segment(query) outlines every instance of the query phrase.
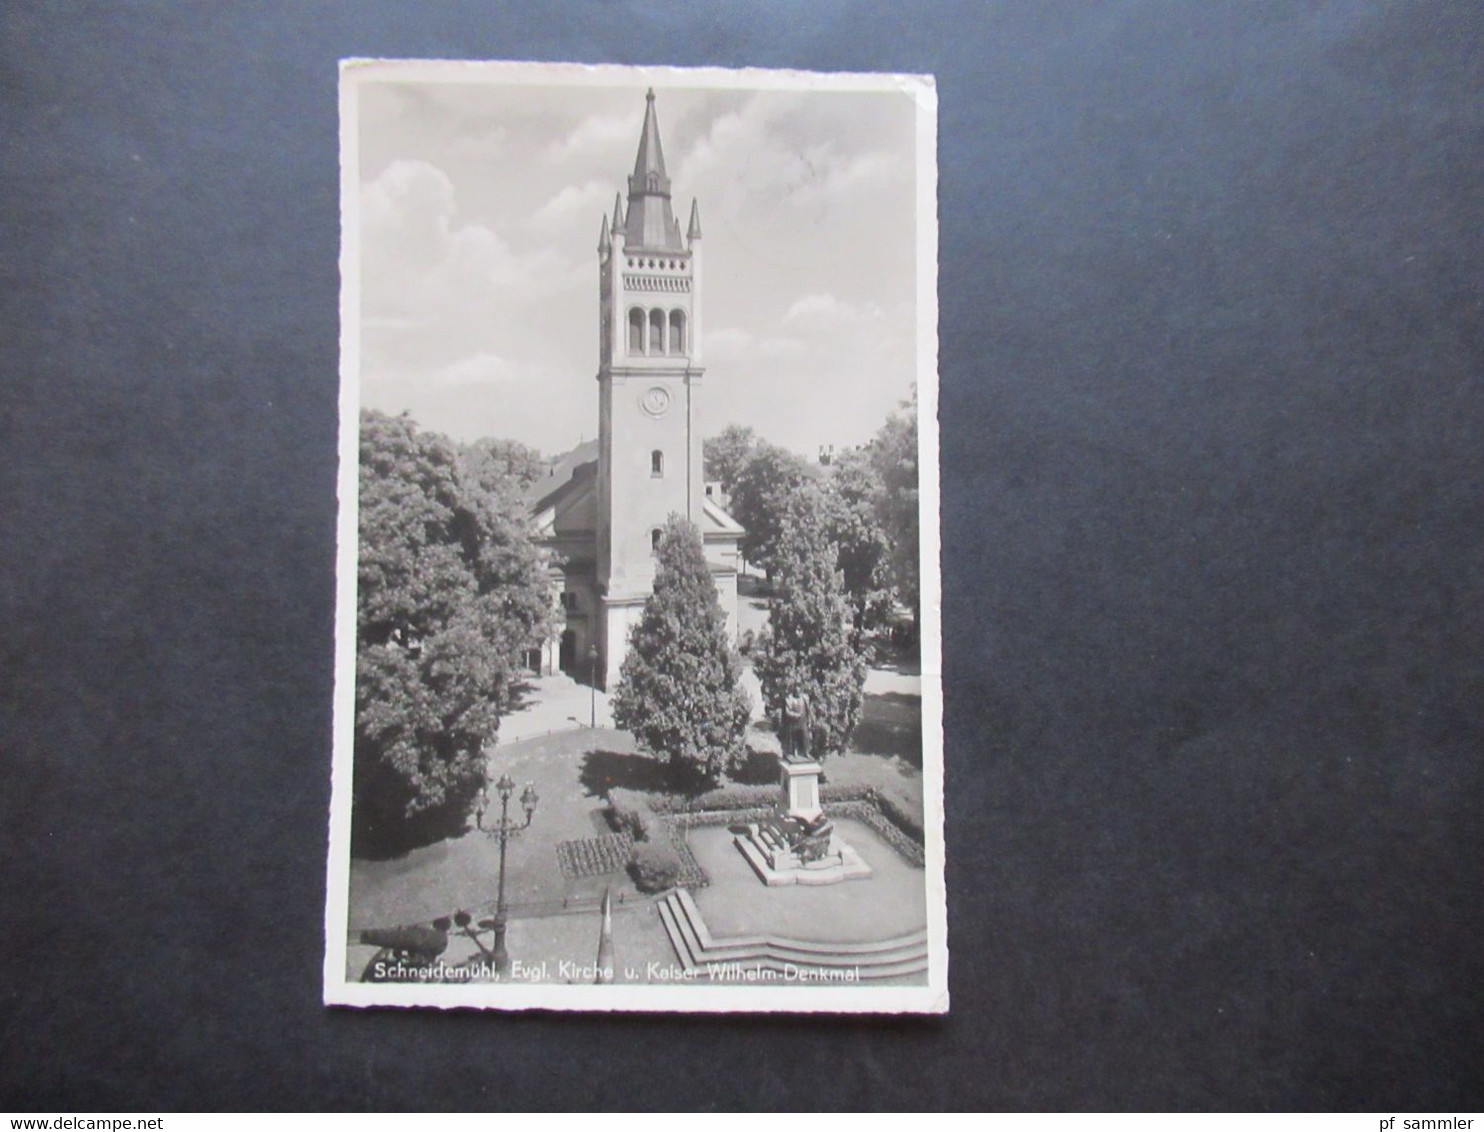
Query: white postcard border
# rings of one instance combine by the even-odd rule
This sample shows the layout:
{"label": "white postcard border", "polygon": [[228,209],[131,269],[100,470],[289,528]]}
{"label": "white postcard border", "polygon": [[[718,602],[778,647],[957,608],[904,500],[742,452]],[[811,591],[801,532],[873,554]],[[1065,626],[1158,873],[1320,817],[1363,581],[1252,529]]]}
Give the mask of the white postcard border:
{"label": "white postcard border", "polygon": [[[944,838],[938,429],[937,172],[937,91],[932,76],[706,68],[641,67],[558,63],[350,59],[340,64],[341,315],[335,679],[325,934],[323,1000],[326,1005],[632,1012],[945,1013],[948,1009],[948,960]],[[347,980],[355,658],[360,404],[359,85],[393,78],[409,81],[501,83],[530,86],[675,86],[781,90],[903,92],[916,104],[917,360],[918,413],[922,719],[926,902],[929,960],[927,985],[906,987],[827,986],[645,985],[572,985],[512,982],[495,984],[367,984]]]}

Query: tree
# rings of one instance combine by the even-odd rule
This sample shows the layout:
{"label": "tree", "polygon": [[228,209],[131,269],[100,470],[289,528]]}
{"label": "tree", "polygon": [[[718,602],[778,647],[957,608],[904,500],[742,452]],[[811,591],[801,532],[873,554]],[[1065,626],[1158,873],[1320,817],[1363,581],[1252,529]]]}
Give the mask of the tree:
{"label": "tree", "polygon": [[811,706],[810,752],[822,755],[843,750],[861,715],[866,662],[852,640],[851,615],[836,562],[836,552],[825,531],[826,506],[819,489],[810,485],[790,494],[780,518],[780,533],[774,560],[775,597],[769,603],[769,618],[753,655],[754,669],[760,680],[766,709],[775,719],[781,718],[787,696],[807,693]]}
{"label": "tree", "polygon": [[903,412],[891,414],[870,445],[870,461],[880,480],[880,490],[875,507],[877,519],[888,540],[891,575],[901,600],[913,610],[915,620],[920,614],[920,596],[917,433],[917,403],[915,388],[911,400],[902,403]]}
{"label": "tree", "polygon": [[856,641],[867,631],[884,622],[891,611],[892,589],[890,562],[891,544],[878,519],[878,508],[884,489],[879,475],[865,451],[847,451],[835,459],[833,476],[825,484],[826,533],[837,549],[837,562],[846,596],[850,604]]}
{"label": "tree", "polygon": [[633,733],[644,750],[667,758],[676,777],[688,767],[712,778],[728,758],[740,753],[751,710],[750,700],[740,681],[740,661],[731,645],[724,614],[705,558],[698,528],[678,516],[671,516],[660,541],[654,588],[630,637],[628,649],[611,702],[616,725]]}
{"label": "tree", "polygon": [[357,840],[374,849],[401,847],[447,831],[483,783],[486,747],[492,742],[525,653],[546,637],[549,614],[545,561],[531,540],[512,484],[469,475],[454,444],[438,434],[421,431],[411,419],[366,412],[361,417],[354,809]]}
{"label": "tree", "polygon": [[708,481],[719,481],[724,491],[729,495],[733,492],[738,478],[758,443],[754,431],[749,427],[729,425],[718,436],[706,438],[703,442],[704,475]]}
{"label": "tree", "polygon": [[802,458],[782,448],[765,442],[758,444],[739,473],[731,493],[731,514],[747,529],[740,545],[745,558],[771,575],[780,531],[779,516],[783,514],[790,494],[809,480],[808,466]]}
{"label": "tree", "polygon": [[546,467],[538,451],[516,441],[496,438],[483,438],[464,446],[461,452],[461,461],[464,471],[476,480],[491,487],[513,484],[522,489],[544,476]]}

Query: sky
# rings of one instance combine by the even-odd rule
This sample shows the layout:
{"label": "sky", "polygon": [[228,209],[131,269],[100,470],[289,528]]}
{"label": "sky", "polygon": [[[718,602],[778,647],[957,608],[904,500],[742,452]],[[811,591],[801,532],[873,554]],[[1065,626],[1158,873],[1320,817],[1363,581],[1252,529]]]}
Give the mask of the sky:
{"label": "sky", "polygon": [[596,248],[602,221],[633,167],[649,84],[657,88],[656,106],[676,215],[683,227],[697,198],[703,227],[705,400],[701,428],[709,436],[734,422],[805,455],[867,441],[914,384],[916,264],[915,104],[907,92],[724,89],[669,85],[637,73],[622,86],[399,82],[360,83],[358,170],[361,253],[361,390],[363,406],[412,415],[420,424],[465,441],[492,435],[518,440],[554,455],[597,431],[598,270]]}

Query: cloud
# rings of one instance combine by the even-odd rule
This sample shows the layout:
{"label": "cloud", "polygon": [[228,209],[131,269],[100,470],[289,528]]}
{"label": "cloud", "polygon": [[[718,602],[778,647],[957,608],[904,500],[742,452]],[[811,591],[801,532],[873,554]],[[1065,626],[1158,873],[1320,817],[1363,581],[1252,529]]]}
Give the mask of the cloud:
{"label": "cloud", "polygon": [[707,353],[725,360],[741,360],[749,357],[763,359],[801,358],[806,352],[806,344],[797,339],[783,336],[759,336],[738,328],[724,328],[705,332],[704,346]]}
{"label": "cloud", "polygon": [[550,163],[561,163],[577,159],[587,162],[604,161],[636,145],[638,133],[633,112],[627,112],[619,115],[593,115],[586,118],[567,134],[551,143],[542,153],[541,159]]}
{"label": "cloud", "polygon": [[[771,93],[752,97],[738,108],[718,115],[688,147],[672,169],[676,185],[687,185],[726,215],[755,222],[779,207],[816,216],[831,212],[849,214],[859,205],[855,198],[896,191],[911,179],[898,147],[885,146],[858,121],[859,115],[845,115],[796,94]],[[824,112],[830,119],[825,125],[817,120]]]}
{"label": "cloud", "polygon": [[588,277],[546,245],[518,252],[503,235],[485,224],[460,223],[456,192],[451,179],[440,169],[424,160],[394,160],[362,192],[362,245],[365,312],[385,326],[415,322],[449,322],[473,316],[498,293],[504,302],[519,305],[577,285]]}
{"label": "cloud", "polygon": [[915,378],[914,337],[910,306],[889,309],[873,301],[851,303],[829,292],[810,292],[789,301],[771,331],[756,332],[735,326],[706,331],[706,359],[711,372],[707,431],[714,432],[727,423],[750,424],[771,441],[804,453],[813,453],[818,444],[850,445],[869,439],[907,393]]}
{"label": "cloud", "polygon": [[824,323],[836,326],[881,318],[883,313],[880,307],[873,303],[854,305],[842,301],[829,294],[816,294],[805,295],[790,305],[783,318],[784,323]]}
{"label": "cloud", "polygon": [[487,386],[501,384],[518,377],[518,368],[503,356],[485,351],[461,358],[432,372],[427,379],[431,384],[448,387]]}
{"label": "cloud", "polygon": [[[394,411],[409,408],[422,423],[462,436],[509,436],[555,451],[596,430],[597,283],[594,265],[597,224],[632,165],[643,100],[625,99],[620,114],[612,92],[561,93],[549,100],[511,89],[473,94],[460,89],[397,119],[399,132],[379,142],[362,185],[362,388],[368,403]],[[661,94],[659,112],[680,222],[697,196],[706,230],[704,356],[708,372],[700,419],[706,435],[734,420],[796,450],[860,442],[873,433],[910,387],[915,376],[914,115],[910,100],[873,96],[678,90]]]}
{"label": "cloud", "polygon": [[616,191],[613,183],[591,180],[580,186],[567,186],[551,198],[534,213],[527,223],[532,230],[543,233],[568,231],[575,227],[578,231],[586,223],[596,232],[600,219],[613,200]]}

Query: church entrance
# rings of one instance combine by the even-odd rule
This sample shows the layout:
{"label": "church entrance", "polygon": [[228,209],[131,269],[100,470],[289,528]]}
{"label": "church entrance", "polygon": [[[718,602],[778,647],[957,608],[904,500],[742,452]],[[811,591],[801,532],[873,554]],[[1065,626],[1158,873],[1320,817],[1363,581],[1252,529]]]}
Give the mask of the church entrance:
{"label": "church entrance", "polygon": [[559,666],[562,671],[570,673],[575,669],[577,659],[576,654],[576,634],[574,630],[569,629],[562,631],[559,647]]}

